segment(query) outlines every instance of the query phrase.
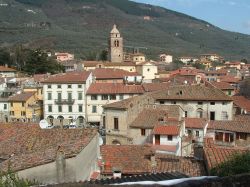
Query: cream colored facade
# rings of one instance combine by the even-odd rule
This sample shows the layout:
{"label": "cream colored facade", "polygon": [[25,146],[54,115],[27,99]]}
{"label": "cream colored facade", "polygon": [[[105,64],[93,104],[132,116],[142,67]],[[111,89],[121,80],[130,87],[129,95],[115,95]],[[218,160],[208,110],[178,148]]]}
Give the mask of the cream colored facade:
{"label": "cream colored facade", "polygon": [[132,57],[132,61],[136,63],[139,63],[147,61],[146,60],[146,58],[144,54],[139,53],[137,54],[133,54]]}
{"label": "cream colored facade", "polygon": [[38,99],[36,96],[35,92],[31,97],[24,101],[19,100],[21,101],[16,100],[14,101],[10,100],[10,109],[9,107],[10,113],[10,121],[31,122],[39,122],[41,119],[43,115],[42,108],[42,104],[41,106],[38,102],[37,104]]}
{"label": "cream colored facade", "polygon": [[152,63],[150,62],[146,62],[148,63],[144,63],[140,64],[136,67],[137,73],[141,74],[143,77],[144,82],[152,82],[153,79],[157,78],[158,71],[158,67]]}

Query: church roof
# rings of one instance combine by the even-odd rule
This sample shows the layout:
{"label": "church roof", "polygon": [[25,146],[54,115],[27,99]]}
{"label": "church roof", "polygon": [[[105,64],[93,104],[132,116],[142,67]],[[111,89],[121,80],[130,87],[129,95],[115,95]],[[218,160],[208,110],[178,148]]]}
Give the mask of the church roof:
{"label": "church roof", "polygon": [[120,33],[118,29],[117,28],[117,27],[114,23],[113,28],[110,33],[113,34],[119,34]]}

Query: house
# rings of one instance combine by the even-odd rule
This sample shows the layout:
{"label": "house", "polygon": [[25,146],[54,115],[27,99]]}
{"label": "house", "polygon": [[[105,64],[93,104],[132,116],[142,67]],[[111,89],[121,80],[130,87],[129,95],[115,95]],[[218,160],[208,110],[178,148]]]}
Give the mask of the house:
{"label": "house", "polygon": [[206,71],[204,72],[205,76],[205,79],[208,81],[214,82],[217,81],[219,82],[221,78],[222,77],[226,76],[228,74],[227,70],[223,69],[219,69],[219,70]]}
{"label": "house", "polygon": [[198,58],[194,57],[182,56],[184,57],[180,57],[177,59],[185,64],[192,63],[198,61]]}
{"label": "house", "polygon": [[94,78],[94,82],[97,83],[122,83],[124,82],[126,77],[131,77],[135,79],[135,78],[142,79],[142,77],[137,73],[136,72],[132,72],[126,71],[122,69],[104,68],[97,68],[93,70],[92,69],[92,73]]}
{"label": "house", "polygon": [[0,171],[6,171],[10,168],[14,172],[21,178],[37,181],[40,184],[51,184],[69,182],[76,182],[90,179],[90,174],[97,169],[97,160],[99,156],[99,135],[95,129],[42,129],[36,124],[1,124],[0,127],[0,151],[0,157],[1,161],[0,166]]}
{"label": "house", "polygon": [[16,72],[17,72],[15,69],[4,66],[0,66],[0,77],[4,77],[2,78],[9,77],[15,77],[16,76]]}
{"label": "house", "polygon": [[229,68],[233,68],[238,70],[242,69],[242,67],[246,64],[242,62],[225,62],[225,66]]}
{"label": "house", "polygon": [[246,98],[243,96],[233,96],[232,99],[233,97],[234,109],[234,114],[238,115],[245,114],[250,114],[250,100]]}
{"label": "house", "polygon": [[235,93],[235,87],[234,87],[228,83],[226,82],[211,82],[212,86],[213,86],[223,91],[226,95],[231,96],[233,96]]}
{"label": "house", "polygon": [[225,82],[230,84],[232,86],[236,88],[236,89],[239,88],[239,84],[241,79],[237,77],[229,75],[225,75],[227,76],[222,76],[217,79],[217,81],[221,82]]}
{"label": "house", "polygon": [[173,57],[174,56],[165,54],[161,54],[159,55],[161,63],[162,62],[166,62],[164,63],[168,64],[173,62]]}
{"label": "house", "polygon": [[152,62],[143,62],[138,64],[137,63],[136,69],[137,73],[138,73],[143,76],[143,81],[146,82],[152,82],[152,80],[156,78],[156,76],[158,73],[158,67]]}
{"label": "house", "polygon": [[55,53],[56,59],[56,60],[60,62],[74,60],[74,54],[67,53],[63,53],[57,52]]}
{"label": "house", "polygon": [[25,92],[19,93],[19,92],[12,96],[8,99],[10,107],[9,108],[10,113],[9,118],[10,116],[10,121],[15,122],[37,122],[41,120],[43,116],[43,110],[42,106],[37,97],[36,92],[29,91],[31,92]]}
{"label": "house", "polygon": [[199,142],[203,142],[203,140],[206,134],[207,130],[207,129],[209,122],[207,119],[201,118],[185,118],[185,134],[193,140],[199,143]]}
{"label": "house", "polygon": [[44,117],[50,124],[57,125],[68,125],[72,123],[76,123],[78,125],[85,125],[86,117],[87,113],[86,108],[86,104],[87,106],[85,95],[89,87],[92,82],[92,73],[85,71],[76,71],[74,72],[70,72],[53,75],[47,79],[43,81],[43,93]]}
{"label": "house", "polygon": [[117,173],[122,177],[124,176],[135,175],[143,175],[153,173],[176,172],[179,172],[189,176],[202,176],[206,175],[205,169],[202,162],[194,160],[194,159],[165,154],[159,153],[155,153],[151,146],[145,145],[102,145],[101,148],[101,154],[102,160],[105,164],[101,170],[101,175],[109,178],[113,176],[115,171]]}
{"label": "house", "polygon": [[93,83],[89,88],[87,91],[86,95],[87,103],[87,114],[88,122],[90,123],[94,123],[100,125],[101,119],[102,113],[103,115],[103,110],[102,106],[106,104],[112,103],[118,101],[131,97],[143,94],[144,90],[142,85],[136,85],[132,84],[132,85],[121,83]]}
{"label": "house", "polygon": [[9,105],[8,98],[4,97],[0,97],[0,122],[8,122],[9,120],[9,112],[10,114]]}
{"label": "house", "polygon": [[158,91],[151,94],[157,104],[168,105],[172,104],[181,106],[185,112],[185,117],[192,118],[207,118],[211,120],[231,120],[233,117],[233,105],[232,98],[226,95],[220,90],[216,88],[209,88],[203,85],[181,85],[179,86],[171,86],[167,89]]}
{"label": "house", "polygon": [[141,63],[146,61],[146,58],[144,54],[142,53],[137,52],[132,54],[131,53],[132,62],[135,62],[136,64]]}
{"label": "house", "polygon": [[214,140],[214,144],[218,145],[229,146],[233,147],[234,146],[238,146],[245,147],[249,146],[250,140],[250,120],[249,116],[243,116],[230,121],[210,121],[208,127],[207,134],[208,136],[213,138]]}
{"label": "house", "polygon": [[201,62],[202,61],[206,61],[219,62],[224,60],[222,57],[217,54],[201,54],[200,57]]}
{"label": "house", "polygon": [[211,174],[211,169],[215,168],[219,165],[229,160],[234,156],[237,154],[241,154],[247,151],[247,149],[243,149],[238,147],[227,147],[219,146],[215,145],[213,139],[211,138],[207,138],[205,139],[204,152],[204,159],[206,167],[208,174]]}
{"label": "house", "polygon": [[131,72],[136,72],[136,67],[135,63],[131,62],[127,62],[115,63],[110,62],[94,61],[83,61],[82,63],[84,70],[88,71],[91,70],[98,68],[105,68],[120,69]]}

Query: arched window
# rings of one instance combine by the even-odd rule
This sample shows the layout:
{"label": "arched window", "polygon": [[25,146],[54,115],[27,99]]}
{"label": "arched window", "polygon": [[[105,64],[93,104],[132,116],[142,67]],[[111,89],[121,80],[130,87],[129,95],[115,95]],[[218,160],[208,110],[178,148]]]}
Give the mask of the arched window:
{"label": "arched window", "polygon": [[48,116],[47,118],[49,123],[52,125],[53,125],[54,116],[53,118],[53,116]]}
{"label": "arched window", "polygon": [[198,108],[196,112],[197,114],[198,119],[199,118],[203,118],[203,109],[202,108]]}
{"label": "arched window", "polygon": [[121,143],[117,140],[113,140],[112,143],[114,145],[121,145]]}
{"label": "arched window", "polygon": [[114,41],[114,46],[117,47],[119,47],[119,41],[117,40]]}
{"label": "arched window", "polygon": [[78,123],[81,127],[82,126],[84,125],[84,121],[85,121],[83,116],[79,116],[78,119]]}
{"label": "arched window", "polygon": [[59,121],[60,125],[64,124],[63,123],[64,117],[62,116],[58,116],[57,118]]}

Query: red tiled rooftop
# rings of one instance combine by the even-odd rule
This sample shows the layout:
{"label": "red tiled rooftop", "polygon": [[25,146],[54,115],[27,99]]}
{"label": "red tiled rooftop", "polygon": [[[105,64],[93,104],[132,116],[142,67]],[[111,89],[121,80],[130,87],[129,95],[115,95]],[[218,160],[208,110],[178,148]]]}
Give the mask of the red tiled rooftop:
{"label": "red tiled rooftop", "polygon": [[227,75],[225,76],[221,76],[220,78],[220,82],[234,83],[238,83],[240,80],[240,78],[237,78],[233,76]]}
{"label": "red tiled rooftop", "polygon": [[13,96],[11,96],[9,97],[9,101],[26,101],[30,98],[36,93],[34,92],[22,92],[24,93],[17,94]]}
{"label": "red tiled rooftop", "polygon": [[16,70],[15,69],[3,66],[0,66],[0,72],[16,72]]}
{"label": "red tiled rooftop", "polygon": [[219,89],[224,90],[233,90],[236,88],[232,86],[228,83],[226,82],[211,82],[212,85]]}
{"label": "red tiled rooftop", "polygon": [[76,71],[72,72],[62,73],[50,76],[49,78],[43,81],[43,83],[56,83],[61,84],[66,83],[64,84],[71,83],[85,83],[90,74],[90,72],[86,71]]}
{"label": "red tiled rooftop", "polygon": [[247,111],[248,112],[250,112],[250,100],[246,98],[243,96],[233,96],[233,101],[235,105]]}
{"label": "red tiled rooftop", "polygon": [[203,129],[208,122],[206,119],[202,118],[185,118],[185,126],[186,128],[190,128]]}
{"label": "red tiled rooftop", "polygon": [[97,131],[94,129],[72,129],[68,130],[60,129],[41,129],[38,124],[33,125],[31,124],[0,124],[0,157],[7,159],[0,163],[0,170],[7,170],[10,163],[12,171],[17,171],[45,164],[51,162],[55,161],[57,152],[59,149],[65,153],[65,158],[75,157],[78,153],[82,151],[97,134]]}
{"label": "red tiled rooftop", "polygon": [[143,89],[142,85],[129,85],[121,83],[92,83],[87,92],[87,94],[142,94],[144,93],[144,89]]}
{"label": "red tiled rooftop", "polygon": [[135,76],[139,75],[138,73],[134,72],[129,72],[121,69],[105,68],[96,68],[96,69],[91,72],[93,72],[93,76],[94,76],[96,80],[103,79],[122,79],[126,76]]}
{"label": "red tiled rooftop", "polygon": [[145,91],[147,92],[151,92],[161,90],[167,89],[170,85],[170,83],[143,83],[142,85]]}
{"label": "red tiled rooftop", "polygon": [[156,125],[153,130],[153,134],[162,135],[173,135],[175,136],[179,134],[179,132],[180,128],[176,125]]}

